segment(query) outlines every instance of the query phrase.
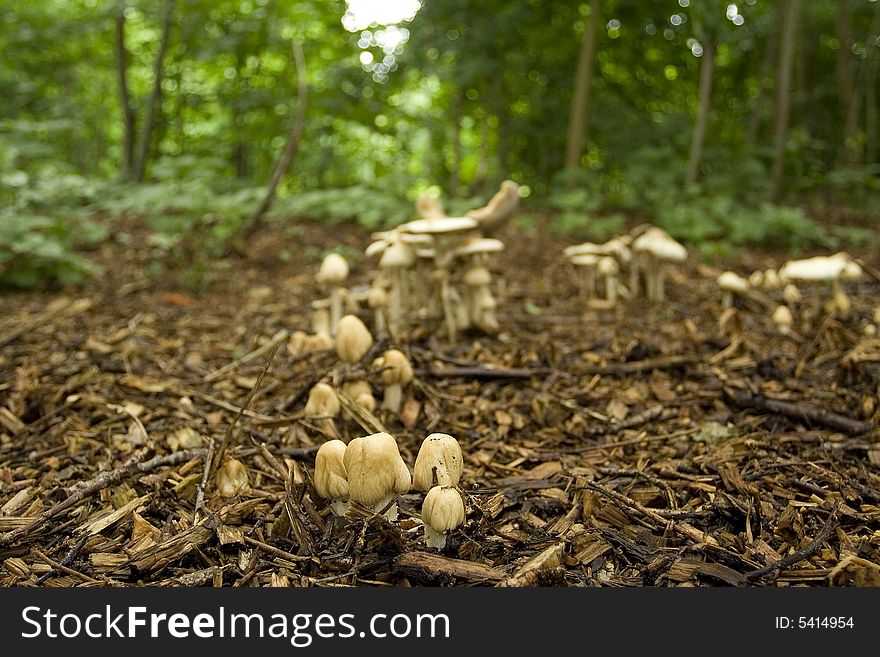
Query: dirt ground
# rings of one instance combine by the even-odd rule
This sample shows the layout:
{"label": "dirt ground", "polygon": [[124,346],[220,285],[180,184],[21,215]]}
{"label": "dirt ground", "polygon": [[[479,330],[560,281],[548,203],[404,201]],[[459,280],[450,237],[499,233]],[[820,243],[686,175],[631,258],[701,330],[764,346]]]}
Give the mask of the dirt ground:
{"label": "dirt ground", "polygon": [[[106,267],[104,275],[78,288],[0,297],[0,586],[408,586],[412,585],[697,586],[880,586],[880,340],[863,332],[880,297],[879,251],[856,253],[867,273],[846,288],[854,303],[849,317],[798,318],[793,335],[781,336],[769,320],[776,298],[740,299],[734,313],[723,314],[715,276],[728,266],[745,275],[754,269],[781,265],[786,256],[767,250],[713,266],[692,260],[670,276],[667,303],[628,300],[609,310],[587,308],[560,257],[566,242],[539,228],[507,227],[500,236],[508,246],[492,265],[504,283],[499,295],[500,334],[468,333],[451,345],[424,326],[397,345],[409,355],[417,374],[401,413],[338,417],[333,428],[303,417],[304,402],[313,383],[353,377],[330,350],[292,357],[283,343],[269,363],[268,341],[282,330],[308,330],[320,254],[342,243],[346,254],[361,252],[370,239],[366,230],[305,225],[293,232],[273,224],[226,268],[212,273],[203,292],[192,292],[173,275],[150,276],[150,255],[135,227],[129,244],[109,243],[91,255]],[[452,434],[463,448],[467,520],[441,551],[426,547],[419,518],[422,493],[402,496],[398,523],[356,509],[337,520],[311,486],[316,449],[334,430],[347,440],[382,426],[395,436],[411,469],[420,443],[432,431]],[[247,466],[250,487],[234,498],[221,498],[209,481],[203,510],[195,511],[206,457],[228,432],[229,452]],[[366,256],[352,263],[352,285],[367,283],[373,263]],[[365,363],[390,345],[378,339]]]}

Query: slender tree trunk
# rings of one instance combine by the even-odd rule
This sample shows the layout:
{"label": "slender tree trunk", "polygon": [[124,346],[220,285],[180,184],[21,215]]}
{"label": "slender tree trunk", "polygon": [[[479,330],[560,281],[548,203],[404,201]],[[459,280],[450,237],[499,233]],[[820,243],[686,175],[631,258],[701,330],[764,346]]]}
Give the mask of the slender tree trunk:
{"label": "slender tree trunk", "polygon": [[857,138],[858,126],[858,107],[852,49],[853,42],[852,29],[852,13],[848,0],[838,0],[837,33],[839,44],[837,55],[837,65],[838,83],[844,121],[844,136],[841,153],[842,159],[847,165],[856,165],[858,158]]}
{"label": "slender tree trunk", "polygon": [[777,3],[774,9],[774,16],[773,27],[767,37],[760,72],[758,92],[754,102],[748,125],[746,138],[747,150],[751,150],[758,139],[758,134],[761,128],[761,120],[764,107],[765,93],[771,86],[770,77],[777,49],[779,30],[778,26],[782,5]]}
{"label": "slender tree trunk", "polygon": [[134,164],[134,180],[141,183],[144,179],[149,158],[156,113],[160,108],[162,92],[161,87],[163,77],[164,63],[169,43],[175,0],[165,0],[163,20],[159,47],[154,61],[153,72],[153,85],[147,101],[144,120],[142,125],[138,151]]}
{"label": "slender tree trunk", "polygon": [[121,170],[122,178],[128,181],[132,180],[134,171],[135,117],[131,102],[127,79],[128,59],[127,51],[125,47],[125,16],[126,2],[121,2],[115,17],[115,53],[118,82],[118,88],[119,98],[123,120],[123,140]]}
{"label": "slender tree trunk", "polygon": [[[880,50],[875,50],[873,56],[867,63],[865,90],[865,129],[866,137],[865,162],[871,164],[878,162],[878,69],[880,69]],[[874,15],[869,40],[880,39],[880,2],[875,4]],[[878,47],[880,43],[875,42]]]}
{"label": "slender tree trunk", "polygon": [[250,219],[248,226],[244,232],[244,237],[248,238],[254,234],[262,224],[265,216],[275,199],[277,188],[280,182],[298,151],[304,127],[308,92],[308,81],[305,58],[301,45],[297,41],[292,41],[291,46],[296,67],[298,80],[298,102],[297,111],[291,123],[284,148],[269,181],[262,201]]}
{"label": "slender tree trunk", "polygon": [[589,108],[593,74],[596,37],[596,26],[599,19],[599,0],[591,0],[590,9],[580,50],[575,77],[573,93],[570,110],[566,147],[565,168],[574,169],[580,166],[589,118]]}
{"label": "slender tree trunk", "polygon": [[788,129],[791,73],[795,36],[800,0],[784,0],[786,6],[783,21],[783,31],[776,80],[776,114],[774,122],[774,158],[771,176],[771,199],[777,203],[781,198],[785,152],[785,148]]}
{"label": "slender tree trunk", "polygon": [[699,170],[702,158],[703,147],[711,106],[711,96],[714,71],[714,56],[715,46],[714,41],[708,41],[702,45],[704,49],[700,70],[699,95],[699,107],[691,142],[686,182],[689,185],[697,182],[699,175]]}

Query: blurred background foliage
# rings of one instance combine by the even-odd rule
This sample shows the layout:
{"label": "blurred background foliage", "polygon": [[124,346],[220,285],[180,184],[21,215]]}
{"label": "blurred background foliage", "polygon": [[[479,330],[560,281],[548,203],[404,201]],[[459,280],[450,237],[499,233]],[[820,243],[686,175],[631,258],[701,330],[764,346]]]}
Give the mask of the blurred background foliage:
{"label": "blurred background foliage", "polygon": [[[655,222],[709,256],[754,243],[789,249],[828,248],[873,239],[880,202],[878,115],[880,52],[880,0],[639,0],[516,0],[362,0],[311,2],[272,0],[7,0],[0,13],[0,284],[26,287],[54,280],[65,284],[96,270],[84,250],[113,233],[113,221],[137,219],[149,228],[156,257],[192,257],[217,258],[239,239],[276,163],[299,100],[290,40],[303,45],[308,73],[307,111],[300,148],[281,184],[269,220],[351,222],[378,229],[411,218],[417,194],[433,186],[453,212],[482,205],[506,177],[523,184],[523,223],[547,215],[550,229],[577,238],[604,239],[633,220]],[[844,210],[861,219],[857,227],[840,226],[825,218]]]}

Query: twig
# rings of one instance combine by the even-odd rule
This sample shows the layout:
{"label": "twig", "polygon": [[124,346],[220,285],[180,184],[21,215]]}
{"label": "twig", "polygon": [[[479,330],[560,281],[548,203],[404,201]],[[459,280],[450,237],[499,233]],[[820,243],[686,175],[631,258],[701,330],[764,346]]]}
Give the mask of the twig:
{"label": "twig", "polygon": [[257,547],[267,553],[272,555],[292,562],[315,561],[315,557],[311,556],[295,555],[258,540],[245,536],[243,541],[247,544]]}
{"label": "twig", "polygon": [[189,450],[166,455],[141,462],[139,460],[143,454],[139,452],[133,455],[115,470],[104,472],[74,488],[66,498],[43,513],[28,524],[0,537],[0,548],[11,544],[23,536],[28,535],[29,539],[34,538],[34,532],[49,520],[86,498],[107,487],[118,483],[128,476],[134,473],[145,473],[162,466],[173,465],[184,462],[201,452],[201,450]]}
{"label": "twig", "polygon": [[819,551],[824,544],[830,537],[834,531],[837,525],[837,516],[840,504],[839,500],[832,510],[828,520],[825,525],[816,537],[805,547],[785,557],[762,568],[745,573],[745,577],[750,580],[757,579],[774,571],[789,567],[803,560]]}
{"label": "twig", "polygon": [[60,315],[67,315],[72,316],[83,312],[89,309],[92,305],[91,299],[86,298],[73,301],[66,300],[61,302],[56,302],[58,307],[52,307],[56,304],[50,304],[49,309],[41,313],[29,321],[20,324],[15,328],[0,336],[0,346],[3,346],[12,341]]}
{"label": "twig", "polygon": [[268,341],[256,349],[208,374],[204,378],[204,382],[211,382],[220,378],[228,372],[235,369],[239,366],[247,363],[258,358],[268,351],[274,348],[276,344],[282,342],[288,338],[290,332],[285,329],[281,329]]}
{"label": "twig", "polygon": [[807,405],[765,398],[765,397],[729,387],[725,387],[724,391],[728,398],[738,406],[766,412],[775,413],[800,421],[823,426],[839,431],[851,434],[861,434],[869,432],[874,428],[873,424],[849,418],[833,412],[823,410]]}
{"label": "twig", "polygon": [[41,551],[37,547],[32,547],[31,550],[34,555],[57,571],[73,576],[89,584],[101,584],[102,582],[62,564],[54,560]]}

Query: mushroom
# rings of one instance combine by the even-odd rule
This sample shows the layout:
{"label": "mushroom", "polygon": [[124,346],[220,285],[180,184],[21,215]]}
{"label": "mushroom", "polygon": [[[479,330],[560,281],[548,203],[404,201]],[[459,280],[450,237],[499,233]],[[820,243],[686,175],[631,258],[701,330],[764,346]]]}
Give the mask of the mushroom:
{"label": "mushroom", "polygon": [[394,413],[399,413],[402,402],[402,388],[413,380],[413,371],[410,363],[405,354],[396,349],[389,349],[380,357],[375,359],[372,364],[373,369],[380,370],[380,376],[385,387],[382,408],[387,409]]}
{"label": "mushroom", "polygon": [[411,484],[411,476],[405,463],[401,457],[395,440],[389,433],[381,432],[354,439],[347,446],[343,457],[343,461],[348,478],[350,499],[364,505],[377,513],[388,507],[385,516],[390,520],[396,520],[398,515],[396,497],[409,491]]}
{"label": "mushroom", "polygon": [[782,287],[782,282],[777,271],[771,268],[772,269],[766,269],[763,274],[763,279],[762,286],[766,289],[777,289]]}
{"label": "mushroom", "polygon": [[492,279],[491,274],[485,266],[478,264],[470,267],[464,274],[462,279],[465,284],[465,314],[471,322],[483,330],[490,333],[497,332],[500,328],[495,310],[497,305],[491,291],[491,285]]}
{"label": "mushroom", "polygon": [[373,345],[373,337],[362,321],[354,315],[345,315],[340,320],[337,328],[336,341],[336,351],[340,359],[350,366],[360,361]]}
{"label": "mushroom", "polygon": [[[862,273],[862,268],[847,254],[842,252],[829,256],[819,256],[807,259],[788,261],[779,271],[780,278],[784,281],[798,280],[803,281],[826,281],[831,287],[833,297],[837,296],[837,301],[832,304],[832,309],[836,309],[839,302],[843,308],[847,306],[848,298],[844,301],[841,281],[858,279]],[[814,307],[817,313],[821,310],[819,292],[817,288],[814,295]]]}
{"label": "mushroom", "polygon": [[225,459],[223,464],[218,470],[215,477],[215,483],[219,494],[225,498],[229,498],[234,497],[249,488],[249,480],[246,468],[242,462],[234,458],[229,457]]}
{"label": "mushroom", "polygon": [[315,309],[312,317],[311,326],[312,332],[316,334],[321,333],[332,335],[331,328],[331,318],[329,309],[321,305],[326,304],[326,300],[323,301],[313,302],[312,305]]}
{"label": "mushroom", "polygon": [[319,497],[329,500],[332,511],[337,516],[343,516],[348,508],[349,489],[346,471],[343,459],[347,446],[342,440],[331,440],[322,444],[316,455],[314,474],[314,481],[315,489]]}
{"label": "mushroom", "polygon": [[376,332],[380,334],[384,331],[387,325],[386,315],[388,310],[389,300],[389,296],[384,285],[384,280],[377,279],[369,289],[367,293],[367,304],[374,312],[374,327]]}
{"label": "mushroom", "polygon": [[434,486],[438,485],[445,486],[458,484],[462,473],[463,461],[461,447],[455,438],[450,435],[441,433],[432,433],[425,438],[418,452],[413,471],[413,487],[420,491],[427,492]]}
{"label": "mushroom", "polygon": [[746,293],[749,289],[749,282],[744,278],[731,271],[726,271],[717,277],[717,283],[722,292],[722,308],[728,309],[733,307],[735,296]]}
{"label": "mushroom", "polygon": [[486,206],[468,211],[465,215],[478,221],[481,234],[488,235],[495,233],[512,217],[519,204],[519,185],[511,180],[504,180],[501,185],[499,191],[494,194]]}
{"label": "mushroom", "polygon": [[645,288],[647,299],[655,301],[663,301],[665,297],[664,283],[665,275],[663,264],[667,262],[680,263],[685,261],[687,257],[687,249],[662,229],[652,226],[633,241],[632,250],[639,258],[640,262],[633,262],[634,285],[630,285],[634,293],[637,289],[638,275],[638,267],[643,268],[645,275]]}
{"label": "mushroom", "polygon": [[310,389],[309,394],[304,410],[304,416],[316,420],[324,433],[338,439],[338,434],[334,419],[340,413],[340,403],[335,391],[331,386],[320,381]]}
{"label": "mushroom", "polygon": [[422,506],[422,518],[425,528],[425,537],[427,546],[442,549],[446,546],[447,533],[463,524],[465,516],[464,501],[459,491],[451,486],[435,486],[428,491]]}
{"label": "mushroom", "polygon": [[606,300],[612,305],[616,303],[619,289],[619,282],[618,278],[619,270],[619,266],[615,258],[608,256],[601,257],[596,265],[597,272],[603,281]]}
{"label": "mushroom", "polygon": [[784,300],[789,306],[798,304],[801,300],[801,294],[799,289],[793,284],[789,283],[784,286],[782,294]]}
{"label": "mushroom", "polygon": [[793,322],[793,316],[790,309],[785,305],[778,305],[774,311],[771,320],[776,327],[779,333],[783,335],[788,335],[791,333],[791,329]]}
{"label": "mushroom", "polygon": [[764,282],[764,272],[760,270],[756,270],[751,273],[748,278],[748,283],[750,287],[754,288],[758,288],[763,286]]}
{"label": "mushroom", "polygon": [[372,413],[376,407],[376,401],[372,393],[372,387],[367,381],[363,380],[347,381],[342,386],[342,392],[354,402]]}
{"label": "mushroom", "polygon": [[594,296],[596,288],[596,268],[602,256],[595,254],[578,254],[570,257],[569,260],[571,264],[584,270],[584,275],[577,277],[578,284],[582,298],[586,299],[590,299]]}
{"label": "mushroom", "polygon": [[335,335],[337,324],[342,314],[342,307],[345,291],[341,285],[349,275],[349,266],[344,257],[336,253],[330,253],[323,259],[316,278],[319,283],[330,287],[330,334]]}
{"label": "mushroom", "polygon": [[400,333],[403,309],[408,302],[406,270],[412,267],[416,259],[414,249],[402,239],[396,238],[388,244],[378,264],[390,281],[390,298],[388,302],[388,330],[393,338],[397,338]]}

